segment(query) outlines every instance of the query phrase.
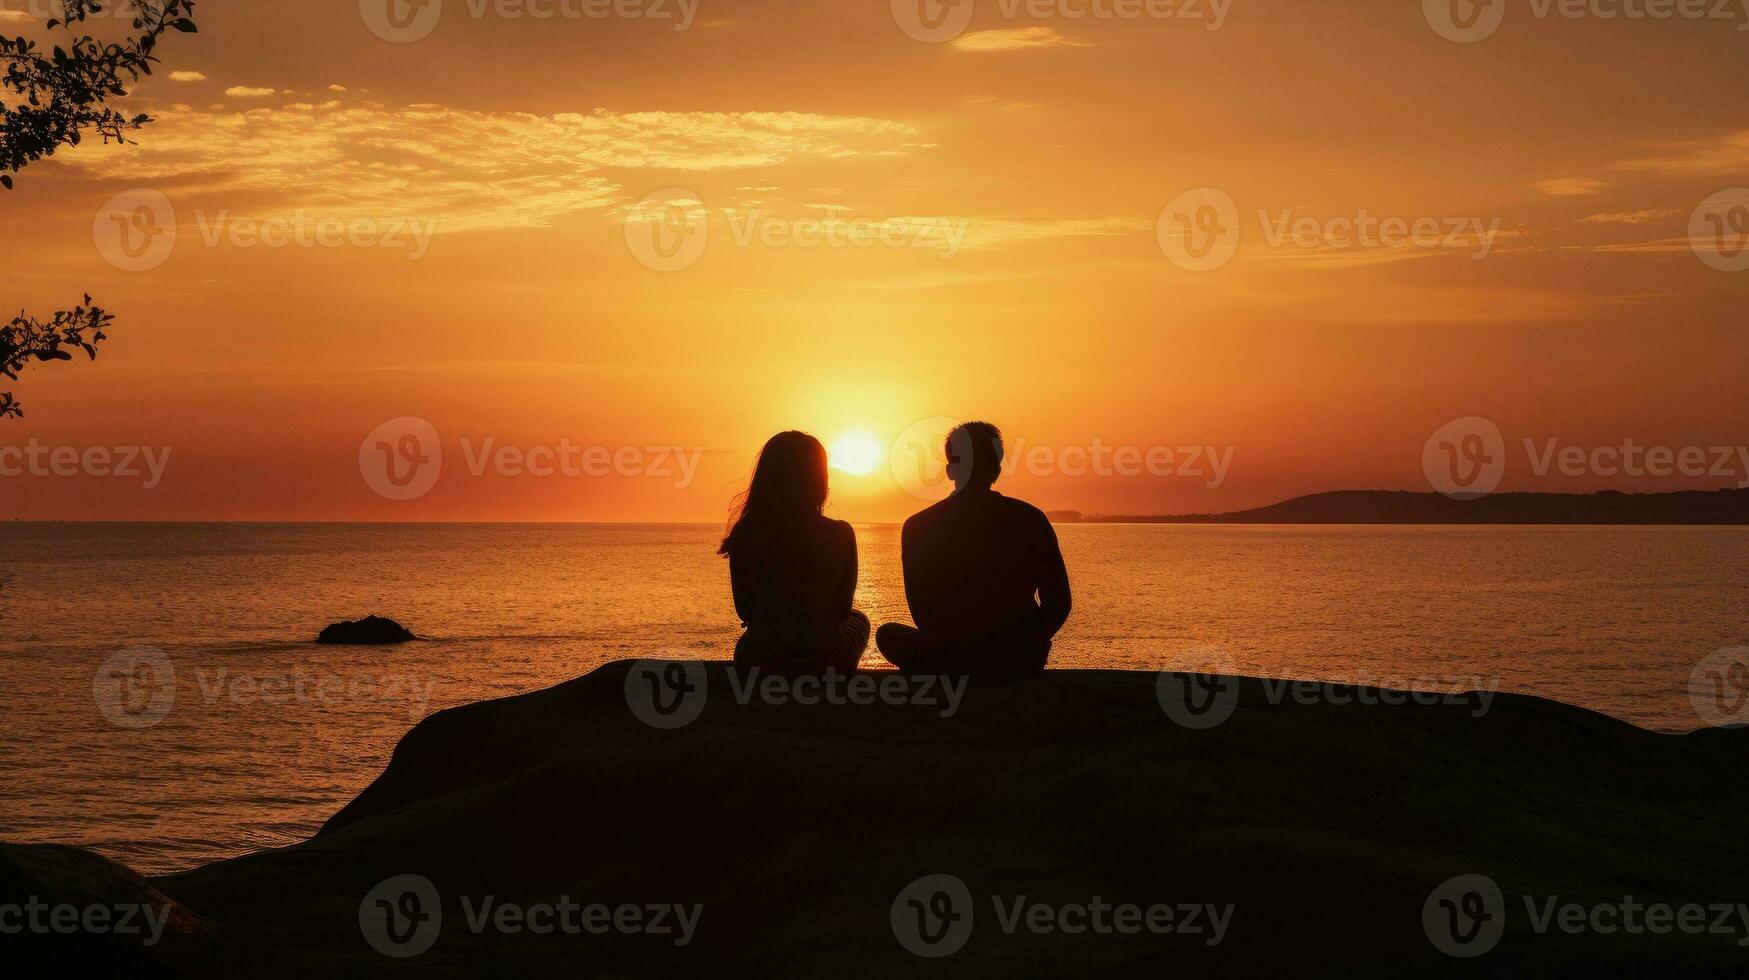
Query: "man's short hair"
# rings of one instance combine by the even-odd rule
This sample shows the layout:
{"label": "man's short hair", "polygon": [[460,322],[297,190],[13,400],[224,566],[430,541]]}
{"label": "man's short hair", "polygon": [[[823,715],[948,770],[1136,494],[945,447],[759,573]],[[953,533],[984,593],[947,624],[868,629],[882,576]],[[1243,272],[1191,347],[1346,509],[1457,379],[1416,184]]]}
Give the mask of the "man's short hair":
{"label": "man's short hair", "polygon": [[994,483],[1000,474],[1004,451],[1001,431],[989,422],[974,421],[960,424],[948,433],[945,445],[950,475],[959,474],[961,464],[970,463],[969,477],[965,482],[975,486],[986,486]]}

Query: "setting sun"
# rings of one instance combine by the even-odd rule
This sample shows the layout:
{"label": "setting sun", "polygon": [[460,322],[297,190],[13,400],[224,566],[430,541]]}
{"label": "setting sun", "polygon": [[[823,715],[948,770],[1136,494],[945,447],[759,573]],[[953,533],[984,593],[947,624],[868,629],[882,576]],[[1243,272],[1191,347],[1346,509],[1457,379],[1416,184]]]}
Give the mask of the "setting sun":
{"label": "setting sun", "polygon": [[831,466],[843,472],[858,476],[872,474],[881,464],[884,457],[884,448],[878,440],[864,432],[851,432],[840,435],[828,449]]}

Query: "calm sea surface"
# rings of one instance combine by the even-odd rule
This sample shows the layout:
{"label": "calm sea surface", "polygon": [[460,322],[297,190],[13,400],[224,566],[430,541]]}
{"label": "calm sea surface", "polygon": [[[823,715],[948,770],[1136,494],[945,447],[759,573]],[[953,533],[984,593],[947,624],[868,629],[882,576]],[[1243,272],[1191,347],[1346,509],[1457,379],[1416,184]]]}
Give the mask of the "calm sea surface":
{"label": "calm sea surface", "polygon": [[[712,554],[720,528],[699,526],[9,525],[0,570],[0,713],[0,839],[85,844],[148,872],[166,871],[305,838],[380,772],[402,732],[430,711],[552,685],[613,659],[658,655],[727,658],[736,632],[724,563]],[[1076,611],[1053,652],[1053,666],[1216,668],[1218,647],[1243,674],[1527,692],[1583,705],[1651,729],[1686,730],[1701,726],[1686,692],[1698,659],[1747,640],[1749,528],[1594,528],[1234,527],[1079,525],[1059,528],[1076,593]],[[107,658],[139,645],[160,649],[174,669],[174,703],[156,725],[120,728],[100,712],[93,682]],[[896,527],[862,527],[858,602],[877,622],[904,616]],[[394,617],[433,641],[376,649],[319,647],[307,641],[328,621],[374,613]]]}

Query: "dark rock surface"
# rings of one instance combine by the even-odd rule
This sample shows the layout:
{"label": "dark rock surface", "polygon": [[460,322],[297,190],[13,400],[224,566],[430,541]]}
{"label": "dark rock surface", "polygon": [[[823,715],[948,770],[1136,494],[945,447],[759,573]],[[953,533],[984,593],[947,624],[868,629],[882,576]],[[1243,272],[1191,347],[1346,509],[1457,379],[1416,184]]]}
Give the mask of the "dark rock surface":
{"label": "dark rock surface", "polygon": [[[158,961],[196,975],[914,975],[1661,975],[1722,975],[1749,966],[1739,935],[1538,934],[1524,902],[1716,904],[1749,901],[1749,789],[1741,775],[1748,732],[1711,730],[1685,736],[1655,734],[1558,702],[1500,694],[1478,718],[1473,704],[1270,703],[1259,680],[1241,681],[1237,709],[1224,724],[1195,732],[1168,720],[1152,672],[1058,671],[1009,687],[971,690],[950,718],[938,704],[738,704],[722,663],[703,668],[708,695],[696,721],[667,731],[645,725],[628,708],[626,662],[549,689],[436,713],[404,737],[385,773],[308,842],[157,879],[157,887],[220,928],[197,956],[167,950]],[[471,928],[464,903],[500,902],[703,903],[697,933],[687,946],[646,934],[511,935]],[[991,897],[1052,903],[1233,904],[1225,941],[1210,947],[1207,935],[1005,933]],[[1457,960],[1434,949],[1422,918],[1432,890],[1459,874],[1486,874],[1505,894],[1504,936],[1480,959]],[[442,898],[441,930],[429,951],[407,960],[384,957],[362,937],[360,903],[385,878],[424,876]],[[895,898],[916,878],[956,875],[972,894],[972,934],[957,954],[926,960],[900,946],[891,919]]]}
{"label": "dark rock surface", "polygon": [[403,643],[417,639],[414,634],[393,620],[373,615],[358,620],[334,623],[324,628],[314,642],[322,644],[353,645],[383,645]]}
{"label": "dark rock surface", "polygon": [[0,844],[0,907],[8,910],[0,916],[0,966],[3,975],[98,976],[110,975],[173,976],[165,961],[174,961],[195,969],[205,962],[219,934],[217,927],[169,898],[133,871],[82,849],[64,846]]}

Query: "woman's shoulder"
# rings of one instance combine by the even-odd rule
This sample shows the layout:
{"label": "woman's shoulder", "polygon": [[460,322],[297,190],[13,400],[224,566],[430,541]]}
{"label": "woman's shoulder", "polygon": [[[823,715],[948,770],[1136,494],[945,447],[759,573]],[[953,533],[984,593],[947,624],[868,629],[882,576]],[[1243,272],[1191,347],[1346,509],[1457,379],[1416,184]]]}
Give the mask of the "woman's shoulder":
{"label": "woman's shoulder", "polygon": [[841,544],[847,542],[854,547],[855,535],[854,527],[846,521],[829,518],[822,516],[817,527],[826,540]]}

